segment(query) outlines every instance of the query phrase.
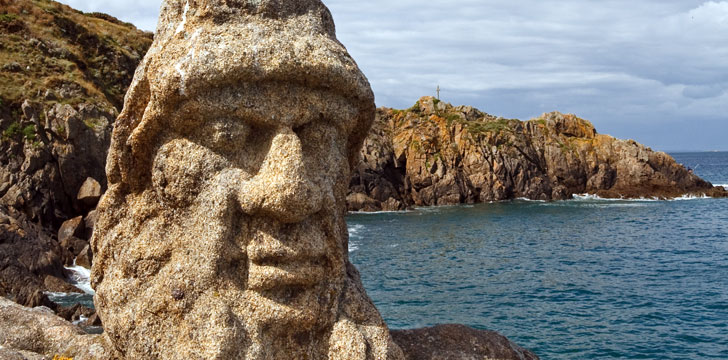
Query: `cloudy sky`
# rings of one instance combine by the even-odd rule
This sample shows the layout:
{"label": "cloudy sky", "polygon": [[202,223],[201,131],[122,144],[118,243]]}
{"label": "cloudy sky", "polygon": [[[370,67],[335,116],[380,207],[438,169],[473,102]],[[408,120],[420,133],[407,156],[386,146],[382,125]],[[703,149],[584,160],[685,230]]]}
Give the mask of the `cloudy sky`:
{"label": "cloudy sky", "polygon": [[[438,85],[442,88],[441,99],[456,104],[472,105],[491,114],[513,118],[528,119],[553,110],[576,114],[593,122],[599,132],[623,138],[631,138],[659,150],[728,150],[728,1],[670,0],[438,0],[423,1],[403,0],[323,0],[331,10],[337,25],[337,34],[370,80],[380,106],[408,108],[422,95],[434,95]],[[60,0],[80,10],[105,12],[150,31],[155,29],[160,0]]]}

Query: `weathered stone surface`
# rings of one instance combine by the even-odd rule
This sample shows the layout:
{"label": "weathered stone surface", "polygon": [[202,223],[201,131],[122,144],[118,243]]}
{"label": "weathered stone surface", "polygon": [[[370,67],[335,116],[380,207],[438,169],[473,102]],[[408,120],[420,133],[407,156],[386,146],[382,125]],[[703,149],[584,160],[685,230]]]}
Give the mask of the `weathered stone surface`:
{"label": "weathered stone surface", "polygon": [[559,200],[572,198],[573,194],[589,193],[611,198],[676,197],[687,194],[726,197],[728,193],[690,173],[667,154],[653,151],[631,140],[619,140],[609,136],[597,134],[591,123],[575,116],[553,112],[529,121],[510,120],[491,116],[471,107],[461,106],[454,107],[431,97],[422,97],[413,108],[404,111],[381,108],[377,110],[377,119],[361,150],[362,160],[354,172],[350,184],[348,209],[370,211],[386,208],[470,203],[525,198],[536,200]]}
{"label": "weathered stone surface", "polygon": [[58,243],[41,228],[25,219],[23,215],[0,206],[0,216],[9,220],[5,223],[0,225],[0,297],[6,297],[24,305],[35,306],[43,303],[43,299],[38,294],[48,290],[43,280],[49,275],[59,278],[64,277],[63,260],[69,256]]}
{"label": "weathered stone surface", "polygon": [[[89,245],[88,241],[73,236],[67,238],[60,242],[61,247],[63,248],[71,254],[73,258],[81,253],[81,251]],[[70,262],[72,264],[72,258]]]}
{"label": "weathered stone surface", "polygon": [[84,182],[78,192],[76,199],[81,202],[87,206],[95,206],[102,194],[102,189],[100,183],[93,178],[88,177]]}
{"label": "weathered stone surface", "polygon": [[88,244],[80,251],[81,252],[77,255],[75,264],[84,267],[88,269],[91,269],[93,259],[93,255],[90,249],[90,247]]}
{"label": "weathered stone surface", "polygon": [[106,338],[113,343],[117,357],[141,359],[219,358],[238,359],[402,359],[402,352],[392,341],[387,328],[363,288],[357,272],[348,259],[345,197],[351,169],[356,164],[360,147],[374,116],[373,96],[368,83],[335,35],[330,12],[319,0],[287,1],[169,1],[164,1],[154,43],[135,76],[113,134],[107,170],[110,186],[98,206],[99,217],[92,241],[94,256],[92,284],[96,288],[96,308],[104,324]]}
{"label": "weathered stone surface", "polygon": [[83,291],[67,282],[65,280],[55,276],[47,275],[44,280],[44,285],[46,290],[52,292],[73,293],[83,293]]}
{"label": "weathered stone surface", "polygon": [[403,351],[407,360],[480,360],[484,359],[493,360],[535,360],[539,359],[535,354],[518,346],[496,332],[478,330],[462,325],[449,324],[427,328],[411,330],[395,330],[391,332],[393,338]]}
{"label": "weathered stone surface", "polygon": [[85,334],[82,330],[54,314],[50,309],[42,307],[26,308],[4,298],[0,296],[0,345],[6,353],[0,352],[0,358],[5,359],[5,353],[16,357],[34,359],[51,359],[57,355],[77,359],[108,359],[110,353],[102,336]]}
{"label": "weathered stone surface", "polygon": [[83,216],[78,216],[64,222],[59,229],[58,234],[58,240],[63,241],[69,238],[74,237],[79,237],[83,236],[85,228],[84,225]]}
{"label": "weathered stone surface", "polygon": [[88,214],[84,217],[85,233],[84,231],[85,237],[83,238],[89,239],[91,238],[96,222],[98,218],[98,213],[96,210],[92,210],[88,212]]}

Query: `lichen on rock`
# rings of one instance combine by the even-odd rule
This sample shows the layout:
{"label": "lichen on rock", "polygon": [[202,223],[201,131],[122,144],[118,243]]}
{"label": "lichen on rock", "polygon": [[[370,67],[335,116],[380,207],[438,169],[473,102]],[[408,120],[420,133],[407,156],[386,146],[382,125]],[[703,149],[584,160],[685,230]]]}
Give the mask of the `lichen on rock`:
{"label": "lichen on rock", "polygon": [[358,359],[403,358],[348,258],[345,198],[351,169],[356,164],[360,147],[374,117],[374,100],[368,82],[336,37],[330,11],[318,0],[292,1],[169,1],[164,1],[154,43],[137,71],[114,129],[107,167],[109,188],[100,202],[92,247],[94,257],[92,283],[96,290],[95,304],[105,327],[105,336],[121,358]]}

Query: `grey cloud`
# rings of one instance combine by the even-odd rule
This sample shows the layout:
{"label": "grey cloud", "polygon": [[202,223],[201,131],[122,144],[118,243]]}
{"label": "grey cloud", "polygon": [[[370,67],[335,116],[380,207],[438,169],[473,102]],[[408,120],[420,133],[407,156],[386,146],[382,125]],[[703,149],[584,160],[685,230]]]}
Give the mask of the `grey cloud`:
{"label": "grey cloud", "polygon": [[[574,0],[545,1],[465,0],[433,0],[425,2],[410,0],[325,0],[336,20],[338,37],[347,47],[369,78],[380,105],[401,108],[410,107],[420,95],[433,95],[438,84],[443,88],[442,99],[457,104],[470,104],[495,115],[526,118],[554,110],[573,112],[594,122],[597,129],[666,149],[727,148],[723,138],[726,132],[720,121],[728,123],[725,92],[728,78],[728,1],[672,0],[610,0],[596,1]],[[89,0],[65,0],[85,11],[104,11],[152,31],[160,1],[116,0],[101,2]],[[683,144],[670,133],[680,134],[687,120],[693,128],[706,128],[703,139]]]}
{"label": "grey cloud", "polygon": [[694,99],[702,99],[715,97],[723,94],[726,89],[726,85],[706,85],[702,86],[686,86],[683,92],[683,96]]}

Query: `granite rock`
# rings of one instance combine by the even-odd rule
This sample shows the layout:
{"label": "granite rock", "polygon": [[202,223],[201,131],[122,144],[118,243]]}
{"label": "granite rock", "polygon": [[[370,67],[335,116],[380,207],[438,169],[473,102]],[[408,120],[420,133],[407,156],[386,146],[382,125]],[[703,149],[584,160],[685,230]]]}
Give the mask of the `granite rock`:
{"label": "granite rock", "polygon": [[42,292],[50,290],[45,283],[46,276],[51,276],[58,279],[64,279],[64,260],[71,257],[60,245],[56,240],[46,234],[43,228],[27,220],[23,214],[0,205],[0,218],[9,219],[6,223],[0,225],[0,297],[5,297],[13,300],[23,305],[35,306],[43,303]]}
{"label": "granite rock", "polygon": [[84,223],[83,216],[77,216],[77,217],[64,221],[58,231],[58,240],[62,242],[72,237],[80,237],[84,235],[85,229]]}
{"label": "granite rock", "polygon": [[107,168],[109,188],[98,205],[99,216],[91,243],[94,257],[92,277],[98,314],[104,322],[105,335],[120,358],[359,359],[403,359],[401,351],[394,343],[383,320],[362,287],[358,272],[349,261],[345,198],[351,169],[357,163],[359,150],[374,117],[373,95],[365,77],[337,39],[331,14],[319,0],[287,1],[180,1],[164,0],[155,40],[135,76],[114,129]]}
{"label": "granite rock", "polygon": [[348,196],[350,210],[368,211],[416,206],[449,205],[527,198],[534,200],[564,200],[578,194],[588,193],[610,198],[671,198],[685,195],[727,197],[728,192],[701,179],[665,153],[655,151],[631,140],[620,140],[607,135],[598,134],[591,123],[574,115],[555,112],[527,121],[495,117],[468,106],[454,106],[430,97],[424,97],[408,110],[377,109],[377,118],[361,150],[362,160],[353,173]]}
{"label": "granite rock", "polygon": [[539,360],[538,356],[527,350],[520,347],[496,332],[479,330],[462,325],[448,324],[426,328],[410,330],[392,330],[392,337],[401,348],[405,354],[405,358],[409,360],[479,360],[483,359],[494,360]]}
{"label": "granite rock", "polygon": [[56,315],[49,309],[45,307],[28,308],[15,303],[0,296],[0,351],[0,358],[41,359],[51,359],[57,356],[82,360],[108,359],[110,351],[102,336],[96,335],[88,335],[82,330]]}
{"label": "granite rock", "polygon": [[102,189],[100,183],[93,178],[88,177],[84,182],[78,192],[76,199],[84,204],[84,205],[94,207],[102,195]]}

